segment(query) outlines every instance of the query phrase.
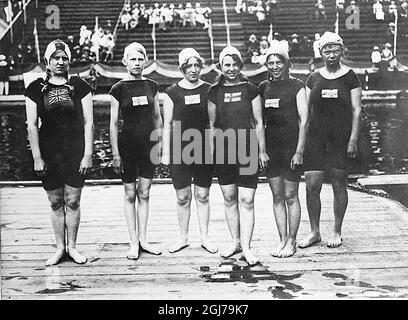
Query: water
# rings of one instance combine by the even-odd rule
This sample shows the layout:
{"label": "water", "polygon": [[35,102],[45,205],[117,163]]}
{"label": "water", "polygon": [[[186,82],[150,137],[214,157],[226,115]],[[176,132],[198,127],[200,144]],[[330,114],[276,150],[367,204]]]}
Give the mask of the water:
{"label": "water", "polygon": [[[381,105],[375,104],[365,104],[363,110],[363,122],[360,143],[360,160],[351,173],[380,174],[402,174],[408,172],[408,112],[396,110],[395,105],[385,104]],[[31,153],[29,149],[25,121],[25,109],[21,106],[2,107],[0,109],[1,130],[0,135],[0,180],[7,181],[38,180],[32,170],[33,164]],[[112,153],[109,141],[109,108],[105,106],[96,106],[94,111],[95,135],[93,162],[94,168],[87,178],[92,179],[106,179],[119,178],[112,170]],[[160,166],[156,171],[156,178],[168,177],[168,171]]]}

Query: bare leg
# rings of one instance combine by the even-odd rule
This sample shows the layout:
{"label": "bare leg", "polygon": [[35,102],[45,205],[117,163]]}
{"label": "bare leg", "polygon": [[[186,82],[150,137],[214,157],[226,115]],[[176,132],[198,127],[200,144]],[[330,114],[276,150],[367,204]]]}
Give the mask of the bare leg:
{"label": "bare leg", "polygon": [[133,260],[138,259],[139,255],[139,241],[137,223],[135,203],[136,203],[136,183],[135,182],[131,183],[124,183],[124,208],[130,240],[130,249],[127,258]]}
{"label": "bare leg", "polygon": [[254,211],[254,198],[256,189],[247,188],[239,187],[239,205],[240,221],[242,244],[242,251],[245,258],[248,264],[252,265],[256,264],[259,260],[252,252],[250,248],[253,232],[255,220]]}
{"label": "bare leg", "polygon": [[176,191],[177,201],[177,211],[178,219],[180,230],[180,238],[174,245],[169,248],[169,252],[172,253],[177,252],[189,246],[188,239],[188,235],[189,225],[191,210],[191,201],[192,197],[191,186],[187,187]]}
{"label": "bare leg", "polygon": [[323,182],[324,172],[320,171],[309,171],[305,173],[306,189],[307,205],[309,218],[311,229],[311,234],[299,243],[298,246],[300,248],[305,248],[317,243],[321,241],[320,230],[320,221],[321,207],[320,194]]}
{"label": "bare leg", "polygon": [[51,221],[54,233],[57,249],[55,253],[45,262],[46,266],[54,265],[58,263],[65,254],[65,223],[64,200],[64,194],[63,187],[52,191],[47,191],[47,195],[50,203],[51,209]]}
{"label": "bare leg", "polygon": [[210,213],[209,196],[209,188],[205,188],[195,185],[194,191],[194,195],[196,200],[198,219],[201,238],[201,246],[207,251],[211,253],[216,253],[219,249],[211,243],[208,238],[208,230]]}
{"label": "bare leg", "polygon": [[220,185],[223,194],[225,207],[225,215],[229,229],[233,242],[231,246],[224,250],[221,254],[222,257],[229,257],[241,251],[240,228],[239,218],[238,205],[237,199],[238,193],[237,184],[232,184],[230,185]]}
{"label": "bare leg", "polygon": [[5,89],[4,88],[5,95],[9,95],[9,81],[6,81],[4,85],[4,87]]}
{"label": "bare leg", "polygon": [[283,180],[281,177],[276,177],[274,178],[268,179],[269,184],[273,195],[273,209],[276,223],[280,239],[280,243],[271,253],[271,255],[277,257],[282,249],[285,247],[287,239],[287,212],[285,200],[285,196]]}
{"label": "bare leg", "polygon": [[67,251],[69,255],[76,263],[81,264],[85,263],[87,260],[87,258],[79,253],[76,247],[77,236],[80,222],[80,203],[82,188],[76,188],[66,185],[64,187],[64,199],[66,207],[66,217],[67,239]]}
{"label": "bare leg", "polygon": [[300,222],[301,213],[300,202],[298,196],[298,189],[299,183],[290,181],[284,179],[285,198],[285,202],[287,206],[289,219],[288,218],[289,226],[289,236],[287,240],[286,244],[283,250],[279,253],[279,257],[288,257],[293,256],[296,251],[296,239],[299,226]]}
{"label": "bare leg", "polygon": [[3,91],[6,91],[4,90],[5,88],[5,82],[1,81],[0,82],[0,96],[3,95]]}
{"label": "bare leg", "polygon": [[147,228],[149,208],[150,189],[152,183],[152,179],[147,179],[140,176],[137,191],[137,195],[138,201],[137,210],[138,226],[140,246],[143,251],[156,255],[162,254],[161,252],[150,245],[147,241],[146,232],[147,234]]}
{"label": "bare leg", "polygon": [[348,174],[346,171],[337,169],[332,169],[332,181],[333,197],[334,223],[334,227],[331,235],[328,241],[327,246],[332,248],[340,246],[342,243],[341,230],[344,217],[347,207],[348,203],[347,182]]}

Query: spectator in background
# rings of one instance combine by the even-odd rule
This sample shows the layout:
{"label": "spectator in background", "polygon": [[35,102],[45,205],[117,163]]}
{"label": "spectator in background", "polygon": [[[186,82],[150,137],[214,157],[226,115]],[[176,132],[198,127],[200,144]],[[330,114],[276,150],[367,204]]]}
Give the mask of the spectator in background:
{"label": "spectator in background", "polygon": [[262,36],[260,43],[259,50],[259,62],[260,64],[264,64],[266,60],[266,54],[270,45],[269,44],[268,40],[266,36]]}
{"label": "spectator in background", "polygon": [[[173,11],[167,4],[163,4],[162,10],[161,13],[162,21],[164,24],[164,30],[168,30],[166,29],[169,28],[173,22]],[[173,6],[174,8],[174,5]]]}
{"label": "spectator in background", "polygon": [[319,48],[320,36],[320,34],[318,33],[315,34],[315,39],[313,43],[314,63],[322,61],[322,59]]}
{"label": "spectator in background", "polygon": [[305,36],[301,39],[299,47],[300,55],[300,56],[311,57],[313,57],[313,45],[311,41],[308,36]]}
{"label": "spectator in background", "polygon": [[336,10],[339,11],[343,11],[345,8],[345,0],[336,0]]}
{"label": "spectator in background", "polygon": [[396,19],[394,18],[398,15],[397,6],[395,3],[395,1],[391,1],[391,4],[389,6],[389,13],[392,17],[392,19]]}
{"label": "spectator in background", "polygon": [[77,45],[74,40],[74,37],[71,35],[70,34],[67,38],[67,39],[66,43],[71,51],[71,52],[73,51],[75,46]]}
{"label": "spectator in background", "polygon": [[251,34],[247,42],[246,43],[247,50],[246,55],[246,62],[251,62],[252,60],[251,61],[254,52],[258,52],[259,45],[259,41],[257,39],[255,34]]}
{"label": "spectator in background", "polygon": [[383,7],[380,0],[376,0],[376,1],[373,5],[373,12],[377,21],[384,20],[384,14]]}
{"label": "spectator in background", "polygon": [[237,0],[237,2],[235,8],[236,13],[241,13],[246,12],[246,3],[242,0]]}
{"label": "spectator in background", "polygon": [[315,5],[315,13],[316,21],[320,21],[319,20],[321,16],[325,19],[323,20],[327,20],[325,13],[325,7],[322,1],[323,0],[317,0],[317,3]]}
{"label": "spectator in background", "polygon": [[201,7],[201,5],[200,3],[196,3],[195,6],[195,19],[196,23],[197,23],[202,27],[204,27],[205,19],[204,15],[205,11],[205,8]]}
{"label": "spectator in background", "polygon": [[374,68],[379,68],[379,66],[381,62],[382,58],[381,54],[380,49],[378,46],[374,46],[371,55],[371,60]]}
{"label": "spectator in background", "polygon": [[131,13],[131,17],[130,26],[132,29],[136,28],[139,23],[139,19],[140,13],[141,12],[139,8],[139,4],[137,2],[132,8]]}
{"label": "spectator in background", "polygon": [[123,27],[127,30],[129,29],[130,22],[132,19],[132,15],[131,17],[130,11],[124,10],[124,11],[121,16],[121,23]]}
{"label": "spectator in background", "polygon": [[115,44],[114,37],[112,33],[109,33],[106,37],[106,55],[104,61],[104,62],[108,62],[112,60],[113,60],[114,55],[113,54],[113,50],[115,46]]}
{"label": "spectator in background", "polygon": [[257,4],[255,8],[255,14],[259,22],[261,22],[265,21],[265,10],[263,6],[263,2],[261,1],[257,1]]}
{"label": "spectator in background", "polygon": [[0,96],[9,94],[9,82],[10,66],[6,59],[6,55],[0,54]]}
{"label": "spectator in background", "polygon": [[188,2],[186,5],[182,19],[182,23],[183,27],[185,27],[187,22],[189,22],[190,27],[195,27],[196,25],[196,13],[194,9],[192,7],[191,3]]}
{"label": "spectator in background", "polygon": [[408,4],[405,0],[401,5],[401,11],[402,9],[401,16],[401,17],[408,18]]}
{"label": "spectator in background", "polygon": [[298,39],[298,35],[295,33],[296,34],[292,34],[290,43],[289,44],[289,53],[291,57],[295,57],[299,56],[299,53],[300,47]]}
{"label": "spectator in background", "polygon": [[211,16],[212,11],[209,7],[205,7],[204,18],[205,18],[204,22],[204,26],[203,29],[206,30],[209,28]]}
{"label": "spectator in background", "polygon": [[89,41],[91,38],[92,32],[90,30],[89,31],[85,25],[82,25],[80,29],[80,36],[79,45],[82,46],[88,38]]}
{"label": "spectator in background", "polygon": [[383,47],[382,53],[382,60],[388,68],[392,68],[396,67],[397,62],[391,50],[392,46],[390,43],[386,43]]}
{"label": "spectator in background", "polygon": [[177,9],[174,10],[174,21],[175,27],[179,27],[183,25],[183,19],[185,12],[185,11],[182,4],[180,3],[177,8]]}

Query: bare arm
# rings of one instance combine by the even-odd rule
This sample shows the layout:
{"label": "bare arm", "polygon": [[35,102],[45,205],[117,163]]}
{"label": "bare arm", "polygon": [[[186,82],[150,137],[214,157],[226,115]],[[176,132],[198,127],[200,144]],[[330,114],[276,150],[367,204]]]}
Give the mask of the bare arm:
{"label": "bare arm", "polygon": [[163,100],[163,123],[164,121],[163,130],[163,140],[162,138],[163,146],[162,163],[167,166],[170,162],[170,151],[171,131],[173,119],[173,112],[174,104],[170,97],[166,94],[165,93]]}
{"label": "bare arm", "polygon": [[46,171],[46,166],[44,161],[42,157],[39,145],[38,122],[37,105],[34,101],[27,97],[26,98],[26,107],[27,125],[28,137],[29,141],[34,162],[34,169],[36,173],[40,176],[45,175]]}
{"label": "bare arm", "polygon": [[362,87],[357,87],[359,88],[352,89],[351,92],[352,115],[352,127],[347,153],[350,158],[355,158],[357,154],[357,144],[358,140],[360,123],[361,119],[361,107]]}
{"label": "bare arm", "polygon": [[155,129],[158,139],[159,143],[159,147],[157,163],[158,164],[160,163],[160,159],[162,152],[162,144],[163,124],[162,119],[160,111],[159,96],[159,92],[157,92],[154,98],[154,118],[153,120]]}
{"label": "bare arm", "polygon": [[216,105],[212,102],[209,99],[208,102],[207,107],[208,111],[209,121],[210,135],[209,140],[211,153],[211,157],[213,158],[214,150],[214,135],[216,116]]}
{"label": "bare arm", "polygon": [[123,171],[122,163],[119,151],[118,142],[118,129],[119,107],[119,103],[112,95],[111,98],[110,121],[110,141],[112,149],[113,160],[113,164],[115,172],[118,173],[124,172]]}
{"label": "bare arm", "polygon": [[262,108],[262,103],[261,98],[258,94],[252,101],[252,107],[253,115],[255,123],[259,147],[259,156],[260,166],[262,170],[267,164],[267,160],[268,162],[269,158],[266,152],[265,141],[265,129],[264,127],[262,113],[263,113]]}
{"label": "bare arm", "polygon": [[295,154],[292,159],[291,164],[291,168],[295,170],[295,166],[303,164],[303,155],[306,141],[307,131],[308,108],[306,94],[306,90],[302,87],[297,94],[296,98],[298,115],[299,115],[299,127],[298,142]]}
{"label": "bare arm", "polygon": [[86,96],[81,99],[84,121],[84,139],[85,143],[83,159],[82,159],[79,170],[81,174],[86,174],[92,166],[93,143],[94,139],[93,109],[92,94],[88,93]]}

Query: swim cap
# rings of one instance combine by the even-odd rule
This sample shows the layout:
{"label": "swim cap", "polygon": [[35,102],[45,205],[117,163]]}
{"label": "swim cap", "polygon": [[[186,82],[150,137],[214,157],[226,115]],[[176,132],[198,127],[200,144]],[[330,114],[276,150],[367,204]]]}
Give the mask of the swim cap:
{"label": "swim cap", "polygon": [[67,55],[69,60],[71,60],[71,52],[67,44],[61,40],[59,39],[58,39],[49,43],[45,51],[44,55],[44,59],[48,62],[49,62],[51,57],[56,51],[60,50],[64,51]]}
{"label": "swim cap", "polygon": [[343,46],[343,40],[338,34],[331,32],[326,31],[320,39],[319,42],[319,50],[320,50],[325,46],[329,44],[332,44],[339,45]]}

